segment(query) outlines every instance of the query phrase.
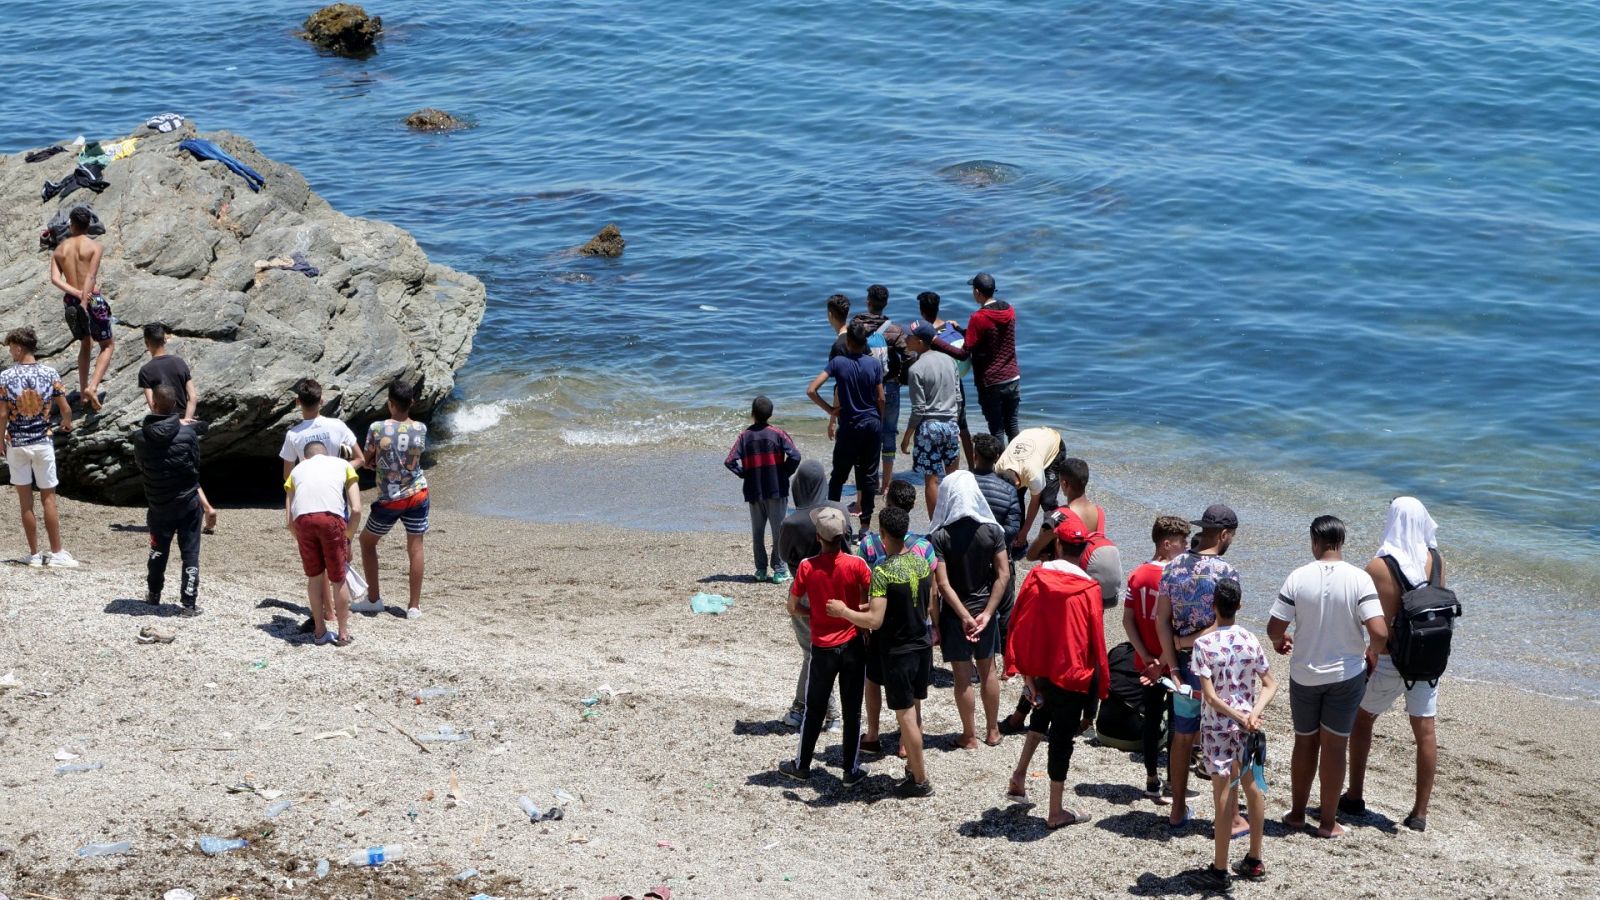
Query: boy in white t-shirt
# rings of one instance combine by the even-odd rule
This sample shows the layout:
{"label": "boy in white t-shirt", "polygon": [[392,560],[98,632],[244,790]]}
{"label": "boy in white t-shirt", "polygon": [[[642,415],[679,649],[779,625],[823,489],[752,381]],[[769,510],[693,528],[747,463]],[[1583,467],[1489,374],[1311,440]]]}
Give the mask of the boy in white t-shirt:
{"label": "boy in white t-shirt", "polygon": [[364,465],[365,460],[357,438],[351,430],[339,419],[322,415],[322,387],[317,381],[308,377],[296,382],[292,389],[296,395],[303,420],[288,428],[279,456],[283,461],[283,474],[286,479],[296,464],[305,458],[304,447],[313,440],[322,443],[330,453],[350,461],[358,469]]}
{"label": "boy in white t-shirt", "polygon": [[1345,775],[1347,744],[1367,687],[1367,678],[1389,636],[1377,590],[1371,575],[1341,559],[1346,532],[1344,522],[1334,516],[1320,516],[1309,526],[1313,561],[1297,569],[1286,579],[1270,612],[1268,636],[1279,654],[1292,652],[1290,694],[1295,741],[1292,763],[1292,804],[1283,821],[1293,829],[1303,828],[1312,780],[1321,777],[1321,821],[1317,834],[1327,839],[1344,833],[1335,816]]}

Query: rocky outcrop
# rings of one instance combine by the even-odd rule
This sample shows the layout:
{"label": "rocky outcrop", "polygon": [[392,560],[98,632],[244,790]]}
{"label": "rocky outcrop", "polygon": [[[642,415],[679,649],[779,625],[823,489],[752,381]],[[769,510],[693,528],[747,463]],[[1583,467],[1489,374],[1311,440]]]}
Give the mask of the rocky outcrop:
{"label": "rocky outcrop", "polygon": [[448,112],[430,107],[421,109],[413,113],[404,120],[404,124],[413,130],[434,132],[453,131],[471,127],[468,122]]}
{"label": "rocky outcrop", "polygon": [[[216,493],[218,473],[261,469],[272,474],[283,430],[296,416],[289,387],[303,375],[323,382],[334,410],[358,428],[383,414],[386,386],[395,376],[423,382],[416,413],[423,418],[453,389],[454,373],[466,360],[485,307],[485,288],[476,278],[430,262],[409,234],[389,224],[344,216],[315,194],[298,171],[261,155],[247,139],[225,133],[204,135],[266,178],[259,194],[220,162],[198,161],[176,145],[194,132],[188,124],[173,134],[144,133],[132,156],[112,162],[103,173],[110,186],[99,195],[81,189],[63,201],[39,202],[41,184],[72,172],[76,157],[70,153],[27,165],[21,152],[0,161],[0,306],[0,329],[31,324],[40,334],[40,358],[59,369],[69,389],[76,389],[76,349],[63,319],[61,295],[49,285],[49,253],[39,249],[40,230],[59,208],[88,203],[106,226],[100,284],[117,317],[115,351],[100,415],[78,415],[79,429],[58,439],[58,465],[67,490],[115,502],[137,501],[141,490],[126,434],[147,412],[135,375],[146,359],[139,329],[148,322],[165,322],[175,333],[169,348],[189,361],[201,396],[199,415],[213,424],[203,443],[207,490]],[[257,269],[256,261],[298,253],[321,272],[315,278],[290,269]]]}
{"label": "rocky outcrop", "polygon": [[577,252],[583,255],[606,257],[619,257],[624,253],[625,242],[616,224],[607,224],[586,244],[579,248]]}
{"label": "rocky outcrop", "polygon": [[361,6],[348,3],[336,3],[317,10],[303,22],[303,36],[318,47],[339,54],[365,58],[376,52],[376,42],[382,30],[382,21],[380,16],[369,16]]}

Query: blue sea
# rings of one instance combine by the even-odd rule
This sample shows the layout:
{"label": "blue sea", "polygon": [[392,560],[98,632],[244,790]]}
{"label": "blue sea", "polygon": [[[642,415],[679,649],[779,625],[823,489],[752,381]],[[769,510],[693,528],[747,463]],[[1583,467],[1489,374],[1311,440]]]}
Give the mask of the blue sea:
{"label": "blue sea", "polygon": [[[567,512],[508,471],[624,457],[672,493],[676,460],[719,460],[754,392],[769,392],[791,430],[816,436],[822,424],[801,393],[830,343],[822,301],[840,291],[861,304],[869,282],[890,286],[890,315],[912,318],[918,291],[937,290],[957,317],[971,310],[966,279],[986,269],[1019,312],[1025,424],[1056,424],[1120,495],[1156,509],[1224,497],[1299,536],[1305,512],[1355,510],[1369,544],[1390,496],[1413,492],[1430,505],[1455,556],[1478,564],[1474,654],[1480,671],[1553,692],[1600,698],[1600,362],[1600,74],[1600,20],[1587,5],[1471,0],[1216,3],[1179,0],[932,2],[373,2],[388,31],[378,55],[362,61],[321,55],[293,34],[314,3],[7,1],[0,14],[0,77],[9,85],[4,152],[78,136],[115,137],[166,110],[249,137],[268,155],[295,166],[338,209],[406,227],[434,259],[482,277],[491,306],[441,431],[484,481],[484,510],[557,520]],[[400,120],[422,105],[449,108],[477,126],[448,136],[410,134]],[[582,259],[569,252],[609,221],[619,224],[629,247],[619,260]]]}

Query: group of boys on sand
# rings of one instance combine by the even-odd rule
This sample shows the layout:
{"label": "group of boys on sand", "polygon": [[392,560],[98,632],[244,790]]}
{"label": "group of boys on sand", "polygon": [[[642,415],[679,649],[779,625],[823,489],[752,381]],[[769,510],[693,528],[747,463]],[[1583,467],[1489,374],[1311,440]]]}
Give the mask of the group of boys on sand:
{"label": "group of boys on sand", "polygon": [[[287,430],[282,446],[286,525],[295,537],[307,582],[311,617],[301,628],[318,644],[350,644],[349,611],[381,612],[377,544],[398,522],[406,528],[409,565],[408,619],[420,616],[424,537],[429,527],[429,493],[421,462],[427,443],[426,425],[409,418],[415,388],[399,378],[388,389],[388,418],[372,423],[362,444],[341,420],[322,415],[322,386],[308,377],[293,386],[302,419]],[[150,538],[146,603],[160,606],[171,547],[176,540],[182,562],[179,616],[199,616],[200,541],[216,526],[217,514],[200,486],[201,441],[208,424],[196,418],[201,395],[186,360],[168,351],[169,329],[155,322],[142,328],[148,359],[136,378],[149,412],[129,436],[143,480]],[[33,327],[11,329],[5,339],[14,365],[0,373],[0,412],[10,479],[17,492],[28,549],[26,565],[72,568],[80,564],[62,545],[56,491],[59,484],[53,435],[74,429],[71,399],[55,369],[37,362],[38,337]],[[79,341],[79,397],[91,414],[103,408],[99,390],[114,353],[113,317],[98,283],[102,248],[88,233],[91,216],[81,205],[69,213],[69,235],[52,254],[51,283],[63,292],[66,322],[74,340]],[[346,583],[351,543],[358,531],[368,602],[356,604]],[[379,495],[368,509],[364,527],[356,467],[374,468]],[[48,549],[40,550],[33,500],[36,490],[41,499]],[[90,340],[100,343],[100,353],[90,371]],[[59,422],[51,422],[51,407],[59,412]]]}
{"label": "group of boys on sand", "polygon": [[[744,479],[758,578],[788,582],[787,605],[804,658],[787,724],[800,729],[799,751],[776,768],[789,779],[811,780],[817,739],[824,730],[842,730],[842,784],[851,788],[867,776],[861,760],[884,751],[878,720],[883,697],[895,714],[905,772],[894,793],[914,799],[934,792],[923,750],[921,707],[931,682],[933,645],[951,666],[962,748],[998,745],[1006,732],[1028,734],[1006,794],[1026,803],[1026,774],[1037,746],[1048,739],[1049,801],[1046,825],[1053,829],[1089,820],[1063,800],[1074,737],[1092,724],[1110,683],[1102,613],[1126,596],[1122,620],[1143,684],[1145,798],[1170,809],[1171,828],[1189,822],[1188,770],[1195,749],[1214,790],[1214,860],[1200,875],[1214,886],[1263,877],[1264,779],[1251,773],[1266,758],[1262,719],[1279,685],[1260,643],[1236,618],[1243,604],[1238,573],[1224,558],[1240,526],[1233,509],[1216,503],[1195,520],[1163,515],[1152,524],[1152,558],[1133,569],[1124,592],[1120,557],[1102,509],[1087,498],[1088,464],[1067,455],[1061,434],[1050,428],[1019,429],[1012,401],[1018,397],[1014,309],[995,309],[992,278],[982,274],[971,281],[979,308],[962,347],[941,336],[937,294],[920,295],[922,318],[902,328],[887,320],[887,290],[869,288],[869,317],[847,320],[848,302],[838,294],[827,301],[829,320],[838,337],[825,370],[809,383],[806,395],[828,413],[834,468],[824,497],[822,464],[804,459],[787,433],[771,423],[773,403],[761,396],[726,465]],[[1334,839],[1344,832],[1335,815],[1366,816],[1363,796],[1373,721],[1403,694],[1417,740],[1416,798],[1404,824],[1424,830],[1435,765],[1435,684],[1404,681],[1388,656],[1387,635],[1406,591],[1444,579],[1433,520],[1414,497],[1393,502],[1379,552],[1364,570],[1343,561],[1344,522],[1321,516],[1309,528],[1312,561],[1288,576],[1268,614],[1268,637],[1278,653],[1291,655],[1289,694],[1295,736],[1287,825],[1305,828],[1313,782],[1321,780],[1318,835]],[[899,424],[887,414],[901,383],[911,390],[911,416],[901,450],[915,443],[912,469],[923,485],[888,480],[876,534],[870,528],[880,462],[888,472]],[[956,355],[973,358],[989,433],[968,436]],[[1023,675],[1017,711],[998,720],[1001,678]],[[909,531],[919,492],[930,516],[927,536]],[[1229,843],[1248,834],[1249,852],[1229,871]],[[843,506],[841,485],[855,475],[859,505]],[[1169,738],[1167,780],[1157,770],[1163,735]],[[975,714],[980,696],[986,717],[980,739]],[[1037,562],[1017,584],[1017,561]],[[1236,812],[1243,791],[1249,819]],[[786,512],[791,476],[795,509]]]}

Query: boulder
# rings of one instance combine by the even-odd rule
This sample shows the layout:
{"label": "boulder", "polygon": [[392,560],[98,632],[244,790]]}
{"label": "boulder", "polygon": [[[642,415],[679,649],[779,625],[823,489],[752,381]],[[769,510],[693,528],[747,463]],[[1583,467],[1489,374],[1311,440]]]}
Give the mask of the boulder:
{"label": "boulder", "polygon": [[[176,146],[183,134],[143,134],[134,155],[108,165],[104,176],[111,186],[98,195],[81,189],[64,200],[39,201],[40,185],[70,173],[76,161],[68,154],[26,165],[22,152],[0,160],[0,278],[0,326],[29,324],[39,332],[41,361],[58,368],[68,389],[76,389],[76,349],[63,319],[61,295],[49,285],[49,252],[38,249],[39,232],[59,208],[89,204],[106,226],[100,284],[116,315],[114,354],[99,415],[76,414],[78,429],[57,439],[59,472],[69,493],[112,502],[137,502],[143,499],[127,433],[147,412],[135,378],[146,357],[139,330],[148,322],[164,322],[174,333],[169,349],[189,361],[200,395],[199,416],[212,424],[202,444],[207,492],[228,494],[229,478],[272,481],[284,429],[298,417],[289,388],[299,377],[312,376],[324,384],[331,414],[342,416],[357,430],[384,415],[386,386],[396,376],[423,383],[414,414],[423,419],[453,390],[455,372],[466,360],[485,307],[485,287],[475,278],[429,261],[410,234],[389,224],[344,216],[315,194],[297,170],[261,155],[247,139],[223,132],[203,135],[267,179],[259,194],[221,163],[197,160]],[[256,269],[256,262],[298,252],[322,273],[316,277],[281,268]]]}
{"label": "boulder", "polygon": [[448,112],[435,108],[430,107],[421,109],[413,113],[404,120],[404,124],[413,130],[438,132],[459,130],[470,127],[469,123]]}
{"label": "boulder", "polygon": [[375,43],[382,30],[381,17],[368,15],[361,6],[349,3],[336,3],[317,10],[303,22],[303,36],[316,46],[338,54],[361,57],[375,53]]}
{"label": "boulder", "polygon": [[591,256],[612,257],[619,257],[624,253],[625,242],[616,224],[607,224],[586,244],[578,249],[578,253]]}

